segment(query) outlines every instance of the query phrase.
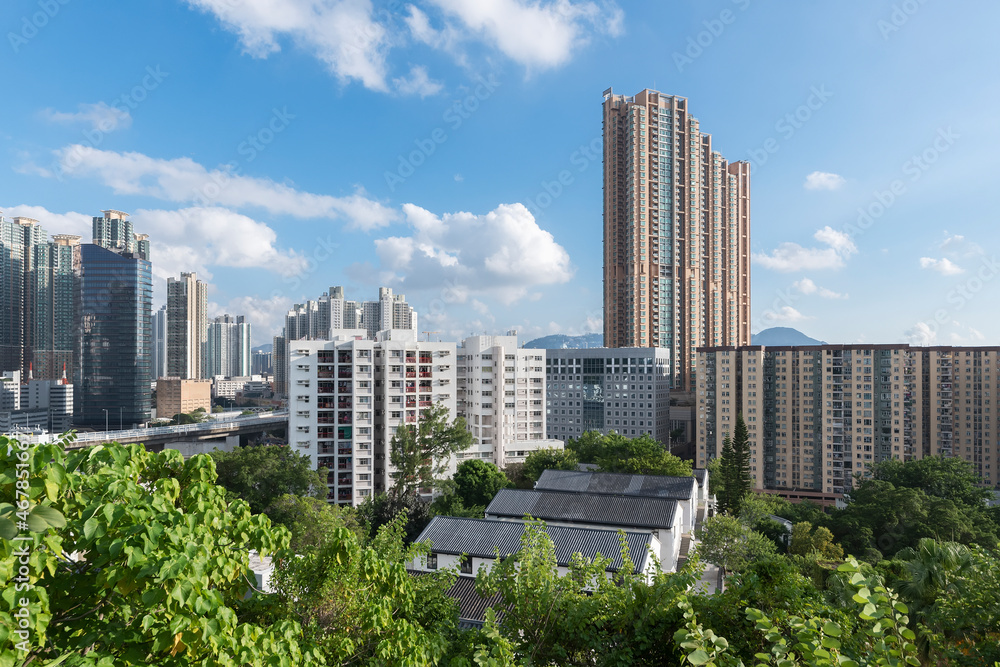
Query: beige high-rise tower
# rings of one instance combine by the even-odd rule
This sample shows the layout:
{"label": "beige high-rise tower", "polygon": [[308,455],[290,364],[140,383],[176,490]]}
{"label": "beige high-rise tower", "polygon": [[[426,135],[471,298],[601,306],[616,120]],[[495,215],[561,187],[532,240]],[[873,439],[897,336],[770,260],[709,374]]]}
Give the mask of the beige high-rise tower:
{"label": "beige high-rise tower", "polygon": [[168,376],[184,379],[201,379],[205,377],[205,357],[207,342],[207,284],[197,279],[196,273],[181,273],[180,279],[168,278],[167,291],[167,331],[166,338],[167,370]]}
{"label": "beige high-rise tower", "polygon": [[611,88],[604,91],[603,114],[604,154],[604,344],[608,347],[661,347],[669,349],[674,389],[693,392],[698,347],[750,344],[750,164],[744,161],[730,163],[712,148],[711,136],[700,131],[698,121],[689,115],[687,99],[647,89],[634,96],[614,95]]}

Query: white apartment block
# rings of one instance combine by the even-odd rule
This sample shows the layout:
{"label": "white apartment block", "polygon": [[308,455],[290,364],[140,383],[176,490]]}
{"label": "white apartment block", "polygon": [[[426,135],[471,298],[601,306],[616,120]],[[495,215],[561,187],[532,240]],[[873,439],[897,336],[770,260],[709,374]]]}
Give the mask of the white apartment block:
{"label": "white apartment block", "polygon": [[931,456],[958,457],[970,462],[985,486],[998,485],[996,457],[1000,452],[1000,415],[992,401],[1000,390],[1000,347],[911,347],[905,344],[877,345],[847,345],[701,348],[698,352],[696,403],[697,468],[721,454],[723,437],[734,430],[737,415],[742,412],[752,446],[751,471],[758,489],[772,490],[794,499],[810,498],[830,503],[851,490],[854,475],[867,475],[871,464],[890,459],[908,460]]}
{"label": "white apartment block", "polygon": [[670,441],[670,373],[669,350],[665,348],[591,348],[587,349],[546,349],[547,427],[548,437],[566,442],[571,437],[576,438],[591,429],[605,434],[616,432],[631,438],[647,434],[667,446]]}
{"label": "white apartment block", "polygon": [[522,462],[531,452],[541,448],[562,448],[562,442],[546,440],[545,391],[545,350],[518,348],[516,333],[503,336],[476,336],[465,339],[457,350],[458,413],[464,416],[475,439],[473,447],[459,458],[479,458],[491,461],[501,469],[514,462]]}
{"label": "white apartment block", "polygon": [[331,341],[288,341],[289,442],[298,452],[310,455],[315,466],[328,468],[328,501],[357,506],[374,494],[383,492],[391,486],[393,472],[389,464],[389,443],[401,425],[416,425],[422,411],[437,403],[445,404],[450,420],[456,417],[455,343],[419,342],[413,330],[391,330],[379,332],[376,340],[369,340],[366,329],[334,330]]}

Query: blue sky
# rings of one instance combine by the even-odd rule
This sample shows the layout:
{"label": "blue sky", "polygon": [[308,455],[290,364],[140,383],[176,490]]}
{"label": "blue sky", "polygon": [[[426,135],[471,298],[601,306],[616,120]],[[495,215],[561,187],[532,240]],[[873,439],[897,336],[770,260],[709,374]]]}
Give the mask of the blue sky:
{"label": "blue sky", "polygon": [[599,157],[602,90],[633,94],[647,87],[687,97],[693,114],[726,158],[752,160],[753,329],[790,325],[824,341],[997,344],[997,177],[993,162],[1000,149],[1000,81],[994,44],[1000,4],[930,0],[767,3],[760,0],[642,3],[571,0],[429,0],[421,2],[350,0],[91,0],[9,0],[0,6],[0,76],[7,94],[0,111],[0,210],[41,220],[49,232],[89,234],[89,216],[109,207],[130,212],[138,231],[151,234],[158,301],[162,302],[167,276],[193,270],[209,282],[212,313],[248,314],[255,327],[255,345],[270,339],[288,307],[342,283],[353,298],[370,299],[382,283],[404,292],[421,313],[421,328],[449,337],[517,328],[523,336],[601,331],[601,167]]}

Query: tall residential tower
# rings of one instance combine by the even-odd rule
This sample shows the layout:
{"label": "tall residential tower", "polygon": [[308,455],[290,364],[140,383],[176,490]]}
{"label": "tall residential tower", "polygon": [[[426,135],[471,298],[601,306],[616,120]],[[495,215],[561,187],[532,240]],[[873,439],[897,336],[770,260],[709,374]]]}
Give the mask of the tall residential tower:
{"label": "tall residential tower", "polygon": [[687,99],[647,89],[633,96],[615,95],[610,87],[604,92],[603,111],[604,161],[604,344],[609,347],[659,347],[669,349],[673,387],[684,392],[693,391],[698,347],[750,344],[750,165],[746,162],[729,162],[712,148],[712,136],[702,133],[697,120],[689,115]]}
{"label": "tall residential tower", "polygon": [[204,373],[208,326],[207,317],[207,285],[198,279],[196,273],[182,273],[180,279],[168,278],[167,289],[167,376],[185,379],[200,379],[208,376]]}

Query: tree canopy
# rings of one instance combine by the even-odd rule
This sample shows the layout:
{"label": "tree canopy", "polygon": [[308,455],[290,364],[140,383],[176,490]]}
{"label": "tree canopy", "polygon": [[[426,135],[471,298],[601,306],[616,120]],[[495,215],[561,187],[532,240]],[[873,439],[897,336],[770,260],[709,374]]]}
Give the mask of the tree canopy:
{"label": "tree canopy", "polygon": [[575,453],[571,450],[564,450],[553,448],[543,448],[532,452],[527,456],[521,469],[521,476],[523,480],[522,488],[531,488],[545,470],[549,469],[558,470],[577,470],[579,461]]}
{"label": "tree canopy", "polygon": [[596,464],[600,472],[607,472],[688,477],[692,475],[691,463],[671,454],[668,448],[654,439],[648,433],[632,439],[617,433],[602,435],[595,431],[588,431],[576,439],[571,438],[566,446],[567,451],[575,452],[580,462]]}
{"label": "tree canopy", "polygon": [[417,424],[400,426],[390,442],[389,461],[394,470],[394,481],[387,493],[397,497],[411,495],[422,489],[427,490],[435,488],[441,482],[454,454],[464,451],[474,442],[473,436],[467,429],[464,418],[459,417],[449,424],[447,407],[439,403],[422,411]]}
{"label": "tree canopy", "polygon": [[495,464],[479,459],[473,459],[464,461],[458,465],[453,479],[455,484],[455,491],[466,507],[481,506],[487,506],[499,490],[508,486],[509,482],[503,472]]}
{"label": "tree canopy", "polygon": [[276,499],[287,494],[327,498],[327,469],[314,470],[309,456],[299,454],[287,446],[271,445],[258,445],[237,448],[230,452],[216,451],[211,452],[218,478],[217,482],[234,496],[245,500],[254,514],[261,513]]}

